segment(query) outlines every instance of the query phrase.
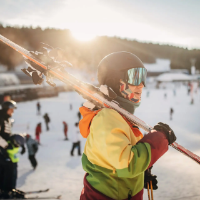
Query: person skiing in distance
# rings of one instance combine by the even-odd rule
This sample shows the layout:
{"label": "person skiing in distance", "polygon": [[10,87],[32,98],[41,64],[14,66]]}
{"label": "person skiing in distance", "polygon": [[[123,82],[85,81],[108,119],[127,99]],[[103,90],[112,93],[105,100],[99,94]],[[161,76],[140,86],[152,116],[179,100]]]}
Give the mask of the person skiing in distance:
{"label": "person skiing in distance", "polygon": [[47,132],[49,130],[49,126],[50,118],[48,114],[46,112],[45,115],[43,117],[45,121],[46,127]]}
{"label": "person skiing in distance", "polygon": [[[81,193],[80,200],[91,200],[95,199],[108,200],[120,199],[127,200],[143,200],[143,189],[147,182],[152,181],[154,189],[157,189],[157,183],[156,176],[148,175],[148,179],[144,178],[146,170],[152,167],[155,162],[168,150],[168,145],[173,143],[176,139],[174,132],[168,125],[160,122],[154,126],[150,132],[144,136],[142,134],[137,126],[129,122],[126,118],[116,111],[109,108],[98,109],[89,103],[79,109],[83,117],[79,123],[80,132],[84,138],[87,138],[82,159],[82,164],[83,168],[86,172],[84,179],[84,187]],[[106,85],[112,89],[118,96],[114,100],[118,102],[120,106],[129,112],[134,113],[136,108],[140,105],[142,89],[145,87],[147,71],[139,58],[133,54],[128,52],[115,52],[103,58],[98,67],[98,80],[101,85]]]}
{"label": "person skiing in distance", "polygon": [[39,145],[40,143],[40,135],[42,132],[41,123],[38,123],[35,130],[35,134],[36,140],[38,143]]}
{"label": "person skiing in distance", "polygon": [[37,102],[36,106],[37,104],[37,114],[40,115],[41,113],[40,114],[41,107],[40,102]]}
{"label": "person skiing in distance", "polygon": [[65,139],[63,140],[68,140],[67,134],[68,130],[68,126],[66,122],[64,120],[63,123],[64,127],[64,131]]}
{"label": "person skiing in distance", "polygon": [[35,155],[38,150],[38,142],[36,140],[32,139],[32,138],[28,133],[26,136],[26,143],[28,151],[28,157],[30,161],[33,168],[34,169],[35,169],[37,165],[37,161],[35,157]]}
{"label": "person skiing in distance", "polygon": [[[3,141],[7,141],[9,140],[11,135],[12,135],[12,122],[11,118],[14,112],[14,111],[17,107],[17,106],[16,102],[12,100],[8,100],[8,101],[3,102],[1,106],[2,107],[0,111],[0,136],[5,140]],[[24,144],[22,147],[21,154],[23,154],[25,153],[25,149]]]}
{"label": "person skiing in distance", "polygon": [[72,142],[73,140],[72,148],[70,154],[71,152],[71,156],[74,156],[74,149],[77,148],[78,150],[78,154],[80,157],[81,153],[80,139],[79,134],[80,136],[79,126],[78,128],[79,123],[77,123],[79,122],[75,123],[75,129],[73,135],[73,137]]}
{"label": "person skiing in distance", "polygon": [[4,148],[0,147],[0,195],[0,199],[7,199],[24,198],[23,192],[19,191],[16,188],[17,174],[17,164],[19,161],[19,157],[17,156],[19,149],[19,147],[24,145],[25,141],[24,135],[20,134],[14,134],[10,136],[8,140],[7,139],[8,145]]}
{"label": "person skiing in distance", "polygon": [[170,120],[172,120],[172,116],[174,112],[173,108],[170,108]]}
{"label": "person skiing in distance", "polygon": [[79,122],[81,119],[81,115],[80,111],[78,111],[77,115],[78,117]]}

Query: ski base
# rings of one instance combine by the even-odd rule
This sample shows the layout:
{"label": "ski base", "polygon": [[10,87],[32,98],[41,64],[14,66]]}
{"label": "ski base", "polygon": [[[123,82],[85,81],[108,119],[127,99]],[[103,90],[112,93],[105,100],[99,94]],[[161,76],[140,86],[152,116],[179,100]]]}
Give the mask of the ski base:
{"label": "ski base", "polygon": [[37,196],[33,197],[25,197],[25,199],[61,199],[62,196],[60,195],[56,196],[52,196],[42,197]]}
{"label": "ski base", "polygon": [[23,192],[27,195],[28,194],[40,193],[47,192],[49,191],[49,187],[48,189],[42,190],[33,191]]}

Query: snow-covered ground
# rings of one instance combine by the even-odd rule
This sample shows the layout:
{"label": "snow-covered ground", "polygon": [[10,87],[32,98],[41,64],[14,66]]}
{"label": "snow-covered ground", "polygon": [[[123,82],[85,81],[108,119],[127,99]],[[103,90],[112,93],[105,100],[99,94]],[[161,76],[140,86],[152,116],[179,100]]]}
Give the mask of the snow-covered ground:
{"label": "snow-covered ground", "polygon": [[[18,188],[25,191],[50,188],[49,192],[45,194],[41,194],[41,196],[57,195],[61,194],[63,199],[70,200],[78,200],[83,186],[83,177],[85,173],[82,169],[81,162],[81,157],[77,156],[76,151],[74,157],[70,157],[70,150],[72,145],[72,141],[64,141],[63,127],[62,122],[64,120],[68,123],[69,127],[68,135],[71,140],[74,129],[74,123],[78,121],[77,113],[79,108],[84,101],[79,95],[74,92],[62,93],[58,96],[60,97],[40,99],[42,115],[40,116],[36,115],[36,106],[37,100],[33,101],[18,103],[18,107],[14,115],[15,123],[14,122],[13,132],[27,132],[34,137],[34,133],[35,127],[38,122],[42,122],[41,145],[37,154],[38,165],[37,169],[33,171],[29,162],[27,152],[20,157],[20,161],[18,167],[18,180],[17,184]],[[160,121],[169,124],[173,129],[177,136],[177,142],[200,156],[200,97],[199,93],[194,95],[194,104],[190,105],[191,97],[187,95],[187,89],[182,86],[176,90],[176,95],[175,97],[172,90],[161,90],[149,89],[149,95],[147,98],[147,90],[144,90],[141,106],[136,111],[135,115],[142,119],[152,126]],[[152,172],[158,176],[158,182],[159,189],[154,192],[154,200],[161,200],[186,199],[195,200],[200,199],[200,165],[170,147],[168,152],[154,165]],[[44,121],[42,116],[45,112],[49,113],[51,120],[50,127],[50,131],[46,133]],[[174,111],[173,120],[169,119],[169,115],[170,107],[173,107]],[[81,147],[83,152],[85,139],[82,139]],[[146,189],[144,195],[144,199],[148,199]],[[73,110],[70,110],[70,104],[73,104]],[[166,92],[168,97],[163,97]]]}

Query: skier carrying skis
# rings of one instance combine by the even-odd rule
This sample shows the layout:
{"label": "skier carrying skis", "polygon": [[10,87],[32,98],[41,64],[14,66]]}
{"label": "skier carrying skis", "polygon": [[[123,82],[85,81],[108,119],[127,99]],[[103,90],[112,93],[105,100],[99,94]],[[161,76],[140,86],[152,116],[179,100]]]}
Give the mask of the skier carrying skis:
{"label": "skier carrying skis", "polygon": [[32,138],[28,133],[26,136],[26,143],[28,151],[29,159],[33,168],[35,169],[37,165],[37,161],[35,157],[35,155],[38,150],[38,142],[36,140],[32,139]]}
{"label": "skier carrying skis", "polygon": [[16,191],[17,171],[17,164],[19,160],[19,158],[17,155],[19,151],[19,147],[24,145],[25,141],[24,135],[20,134],[14,134],[10,136],[8,140],[7,139],[8,144],[5,148],[1,147],[0,148],[0,198],[7,199],[20,198],[24,198],[24,195],[20,193],[22,192],[17,190]]}
{"label": "skier carrying skis", "polygon": [[[138,127],[130,122],[118,112],[109,108],[104,108],[100,110],[90,107],[88,103],[88,107],[81,106],[80,111],[83,117],[79,124],[80,131],[83,137],[87,138],[82,159],[83,169],[87,172],[84,178],[84,186],[80,198],[82,200],[92,200],[96,199],[107,200],[112,200],[116,199],[125,200],[142,200],[145,181],[152,181],[154,189],[157,189],[157,182],[156,177],[151,174],[145,179],[145,171],[151,167],[168,149],[168,145],[175,141],[176,137],[172,129],[166,124],[159,122],[147,135],[143,136]],[[105,57],[100,63],[98,67],[98,80],[101,85],[106,85],[111,88],[118,95],[116,99],[120,106],[129,112],[134,113],[135,109],[140,105],[142,90],[146,83],[146,79],[147,71],[139,58],[133,54],[128,52],[115,52]]]}

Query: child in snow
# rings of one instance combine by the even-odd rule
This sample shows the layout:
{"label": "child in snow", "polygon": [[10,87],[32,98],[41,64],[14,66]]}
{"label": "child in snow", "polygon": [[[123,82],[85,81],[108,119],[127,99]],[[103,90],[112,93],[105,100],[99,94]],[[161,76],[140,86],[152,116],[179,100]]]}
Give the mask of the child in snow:
{"label": "child in snow", "polygon": [[35,130],[35,136],[38,143],[40,144],[40,135],[42,131],[41,127],[41,123],[38,123]]}
{"label": "child in snow", "polygon": [[80,111],[78,111],[77,115],[78,117],[79,122],[81,119],[81,115]]}
{"label": "child in snow", "polygon": [[[82,164],[83,168],[87,173],[84,178],[84,187],[81,194],[80,200],[92,200],[96,199],[107,200],[121,199],[126,200],[143,200],[143,189],[147,182],[152,181],[153,189],[157,189],[157,183],[156,176],[144,172],[150,168],[168,149],[168,145],[173,143],[176,139],[175,135],[172,129],[166,124],[159,122],[148,134],[144,136],[136,125],[129,122],[128,120],[115,110],[108,108],[99,109],[88,105],[88,107],[81,107],[80,111],[83,117],[79,124],[80,131],[83,137],[87,138],[82,159]],[[136,109],[140,105],[142,90],[146,83],[146,77],[147,71],[140,59],[132,53],[126,52],[115,52],[105,57],[100,63],[98,67],[98,78],[100,85],[108,85],[118,95],[115,99],[120,105],[124,109],[133,114]]]}
{"label": "child in snow", "polygon": [[173,108],[170,108],[170,120],[172,120],[172,116],[174,112]]}
{"label": "child in snow", "polygon": [[73,152],[74,154],[74,149],[77,148],[78,150],[78,155],[81,155],[80,139],[80,133],[78,125],[80,123],[75,123],[75,129],[73,134],[72,143],[73,141],[71,152],[71,156],[74,156]]}
{"label": "child in snow", "polygon": [[40,102],[37,102],[36,107],[37,105],[37,114],[40,115],[40,111],[41,107]]}
{"label": "child in snow", "polygon": [[46,112],[45,115],[43,117],[45,121],[46,127],[47,132],[49,129],[50,118],[48,114]]}
{"label": "child in snow", "polygon": [[63,120],[64,130],[65,140],[68,140],[67,134],[68,128],[68,126],[66,122],[64,121]]}
{"label": "child in snow", "polygon": [[28,133],[26,136],[26,144],[28,149],[28,153],[29,159],[33,168],[35,169],[37,165],[37,161],[36,160],[35,155],[38,150],[38,142],[36,140],[32,139],[30,135]]}

